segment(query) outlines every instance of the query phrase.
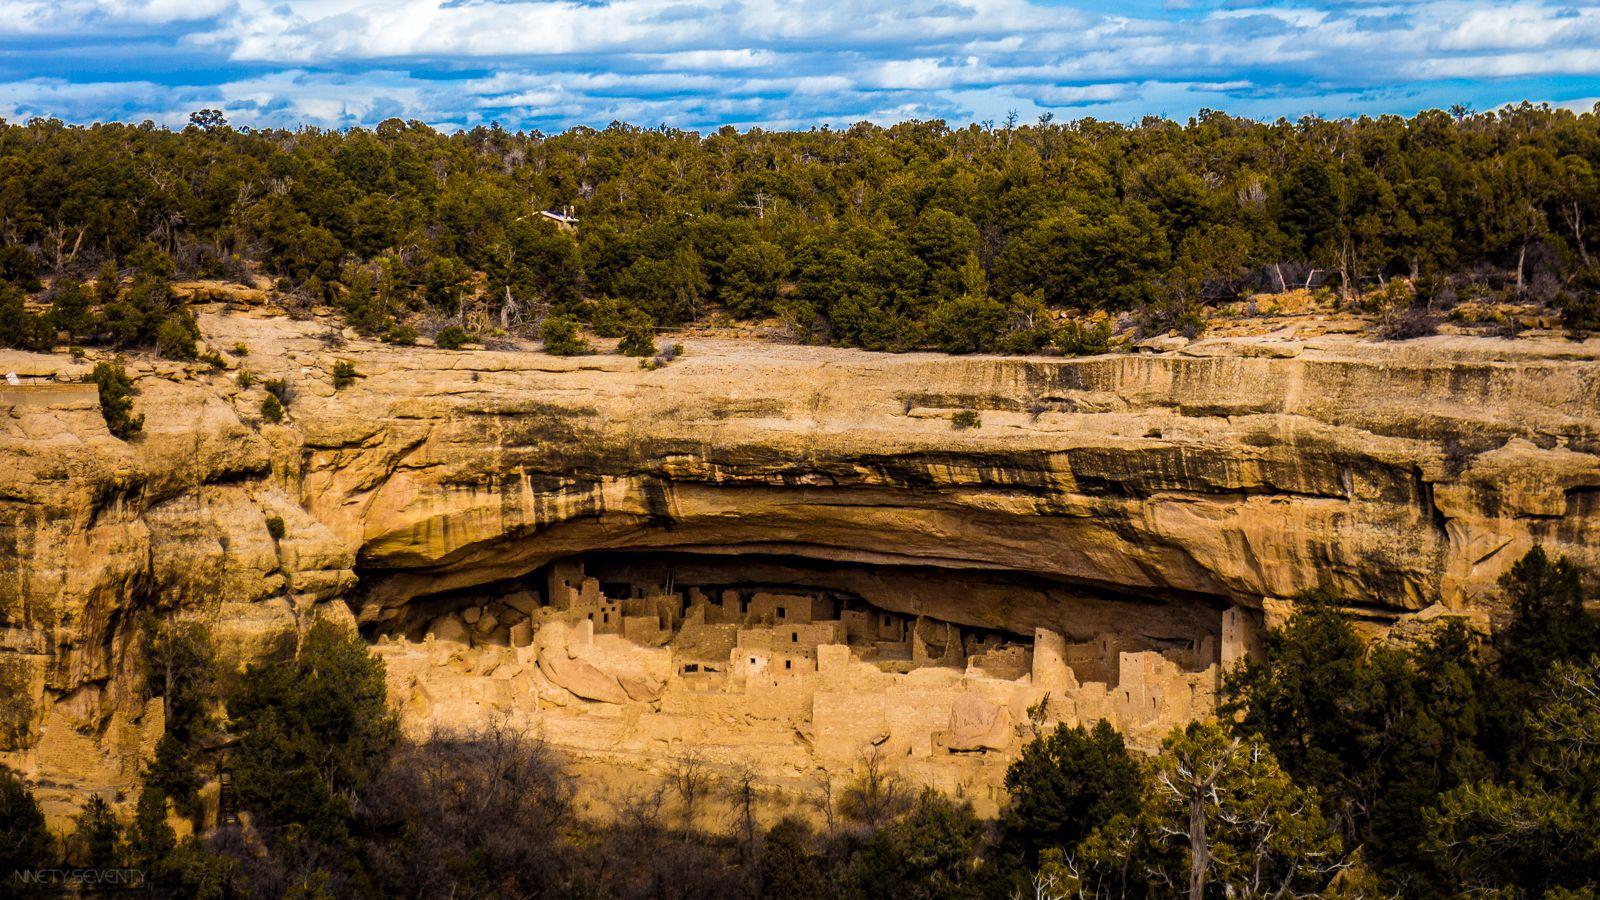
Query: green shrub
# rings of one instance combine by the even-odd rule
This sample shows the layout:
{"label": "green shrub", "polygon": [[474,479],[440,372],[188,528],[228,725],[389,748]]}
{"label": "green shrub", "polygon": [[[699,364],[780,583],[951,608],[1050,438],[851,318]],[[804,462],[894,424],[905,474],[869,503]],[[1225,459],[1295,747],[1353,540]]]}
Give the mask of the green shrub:
{"label": "green shrub", "polygon": [[415,328],[406,324],[395,324],[384,333],[383,338],[384,342],[400,346],[411,346],[415,344],[419,335]]}
{"label": "green shrub", "polygon": [[953,414],[951,418],[953,427],[957,429],[968,429],[981,427],[981,417],[978,412],[970,409],[963,409]]}
{"label": "green shrub", "polygon": [[1386,340],[1401,341],[1438,334],[1438,318],[1426,308],[1412,306],[1386,315],[1385,320],[1379,331],[1379,336]]}
{"label": "green shrub", "polygon": [[1096,355],[1107,352],[1112,333],[1109,323],[1104,319],[1092,326],[1086,326],[1079,320],[1069,320],[1056,331],[1054,342],[1058,350],[1068,356]]}
{"label": "green shrub", "polygon": [[254,386],[256,379],[255,375],[247,369],[240,369],[236,376],[236,382],[239,388],[247,390]]}
{"label": "green shrub", "polygon": [[475,335],[458,325],[449,325],[439,330],[434,339],[435,345],[440,348],[450,350],[457,350],[475,339]]}
{"label": "green shrub", "polygon": [[242,342],[238,342],[233,346],[232,353],[236,356],[242,357],[249,355],[249,348]]}
{"label": "green shrub", "polygon": [[1554,302],[1561,309],[1563,324],[1568,330],[1576,334],[1585,334],[1600,330],[1600,291],[1581,291],[1574,293],[1563,291],[1557,295]]}
{"label": "green shrub", "polygon": [[156,346],[158,354],[164,358],[182,360],[194,360],[197,354],[196,343],[199,337],[198,327],[192,313],[185,311],[166,316],[161,322],[156,333]]}
{"label": "green shrub", "polygon": [[131,380],[120,362],[98,362],[89,378],[98,386],[101,411],[110,432],[120,439],[126,440],[142,430],[143,416],[132,416],[131,411],[133,403],[131,398],[136,393]]}
{"label": "green shrub", "polygon": [[559,315],[546,318],[541,326],[541,336],[546,352],[560,356],[572,356],[588,352],[589,346],[579,333],[577,320],[569,316]]}
{"label": "green shrub", "polygon": [[1205,331],[1206,325],[1203,307],[1194,299],[1181,297],[1167,297],[1146,305],[1141,311],[1139,321],[1141,332],[1146,336],[1157,335],[1172,331],[1193,340]]}
{"label": "green shrub", "polygon": [[989,297],[969,294],[943,301],[932,309],[927,318],[926,330],[929,340],[939,349],[948,353],[972,353],[994,349],[1008,321],[1008,311],[1005,305]]}
{"label": "green shrub", "polygon": [[[629,323],[623,313],[623,309],[615,298],[606,297],[592,302],[589,317],[592,329],[597,336],[608,338],[623,337]],[[628,311],[649,318],[639,310],[635,309]]]}
{"label": "green shrub", "polygon": [[271,537],[275,540],[281,540],[285,537],[286,531],[286,526],[284,521],[280,516],[270,516],[265,520],[267,529]]}
{"label": "green shrub", "polygon": [[283,404],[275,394],[268,393],[263,399],[259,408],[263,419],[270,423],[280,423],[284,419],[285,411]]}
{"label": "green shrub", "polygon": [[350,386],[360,375],[350,361],[340,360],[335,363],[332,369],[332,385],[337,390]]}
{"label": "green shrub", "polygon": [[657,353],[654,341],[654,327],[648,316],[640,313],[629,317],[617,349],[624,355],[636,357],[648,357]]}

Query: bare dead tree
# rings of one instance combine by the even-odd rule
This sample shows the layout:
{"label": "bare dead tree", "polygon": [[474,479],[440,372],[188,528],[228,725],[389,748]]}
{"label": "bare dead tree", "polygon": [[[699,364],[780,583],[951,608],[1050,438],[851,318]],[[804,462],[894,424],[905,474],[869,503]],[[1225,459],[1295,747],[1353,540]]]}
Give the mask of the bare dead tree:
{"label": "bare dead tree", "polygon": [[1171,769],[1160,773],[1157,778],[1159,788],[1187,806],[1188,813],[1185,831],[1180,834],[1174,829],[1168,831],[1187,840],[1190,858],[1188,896],[1193,900],[1202,900],[1211,863],[1206,824],[1206,805],[1217,803],[1216,789],[1218,781],[1226,770],[1232,752],[1237,749],[1239,741],[1234,739],[1227,753],[1218,754],[1209,759],[1179,756]]}
{"label": "bare dead tree", "polygon": [[755,767],[748,764],[739,764],[724,778],[723,797],[734,807],[736,830],[742,858],[747,865],[754,861],[757,833],[756,804],[760,798],[759,775]]}
{"label": "bare dead tree", "polygon": [[671,783],[680,800],[685,841],[697,825],[697,812],[713,785],[711,772],[702,754],[697,749],[691,749],[674,759],[670,775]]}
{"label": "bare dead tree", "polygon": [[827,829],[830,834],[835,833],[837,828],[837,800],[833,774],[824,771],[820,779],[818,793],[814,801],[819,810],[823,814]]}
{"label": "bare dead tree", "polygon": [[863,825],[874,827],[883,825],[909,808],[912,798],[906,783],[888,767],[881,745],[874,745],[863,753],[855,779],[844,790],[840,799],[840,810],[846,818]]}

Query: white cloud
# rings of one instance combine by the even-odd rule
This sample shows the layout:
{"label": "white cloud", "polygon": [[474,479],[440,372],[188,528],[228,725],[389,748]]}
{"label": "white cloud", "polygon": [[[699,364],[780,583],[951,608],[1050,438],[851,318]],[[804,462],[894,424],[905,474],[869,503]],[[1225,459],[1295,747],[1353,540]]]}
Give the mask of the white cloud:
{"label": "white cloud", "polygon": [[[1414,108],[1469,85],[1482,96],[1498,80],[1600,75],[1600,11],[1591,0],[1573,6],[1554,0],[1303,0],[1297,4],[1152,9],[1146,4],[1108,12],[1017,0],[608,0],[0,0],[0,37],[48,35],[58,44],[176,41],[209,65],[200,83],[172,88],[170,71],[141,74],[138,60],[117,63],[119,82],[102,73],[82,80],[29,78],[27,61],[0,64],[15,80],[0,84],[0,110],[13,118],[47,112],[69,118],[150,118],[177,123],[194,106],[230,104],[236,120],[264,124],[369,124],[388,114],[458,125],[492,118],[549,128],[623,118],[693,127],[733,124],[793,125],[913,116],[998,119],[1007,110],[1077,109],[1107,116],[1190,111],[1204,105],[1293,116],[1308,111]],[[50,59],[52,43],[23,41],[21,59]],[[232,66],[259,75],[214,76]],[[57,75],[74,67],[63,62],[47,69]]]}
{"label": "white cloud", "polygon": [[1556,9],[1534,4],[1516,4],[1471,10],[1455,25],[1440,36],[1438,47],[1445,50],[1484,50],[1507,49],[1516,50],[1600,39],[1600,13],[1593,9],[1584,10]]}
{"label": "white cloud", "polygon": [[0,0],[0,36],[70,35],[90,31],[128,30],[136,27],[202,21],[218,16],[233,7],[232,0]]}

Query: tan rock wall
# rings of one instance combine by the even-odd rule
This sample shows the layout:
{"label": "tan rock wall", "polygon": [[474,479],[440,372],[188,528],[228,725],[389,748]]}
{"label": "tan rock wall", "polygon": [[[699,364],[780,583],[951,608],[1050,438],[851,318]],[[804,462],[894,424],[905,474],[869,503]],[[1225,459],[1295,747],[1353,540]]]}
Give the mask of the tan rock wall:
{"label": "tan rock wall", "polygon": [[[48,660],[39,683],[40,724],[64,703],[97,734],[142,710],[130,629],[141,611],[209,603],[241,649],[337,600],[351,601],[363,622],[381,622],[416,596],[521,575],[553,559],[598,548],[692,548],[974,572],[962,590],[879,588],[885,609],[1022,635],[1044,627],[1082,643],[1106,620],[1194,635],[1201,615],[1229,606],[1272,610],[1310,586],[1332,588],[1378,622],[1433,604],[1482,610],[1509,564],[1536,542],[1600,570],[1600,342],[1442,337],[1379,345],[1336,336],[1276,344],[1267,356],[1238,341],[1199,341],[1180,352],[1067,360],[893,354],[689,340],[687,356],[655,372],[613,355],[558,359],[532,351],[456,353],[330,337],[330,324],[209,311],[199,321],[212,346],[249,345],[241,366],[293,383],[295,397],[281,426],[258,422],[261,388],[240,389],[232,373],[133,357],[146,433],[128,443],[107,434],[92,388],[81,385],[0,386],[0,626]],[[2,351],[13,369],[80,377],[95,361]],[[954,430],[945,417],[910,412],[965,408],[983,413],[982,428]],[[1008,593],[980,575],[995,570],[1037,579],[1038,587]],[[339,392],[329,382],[334,359],[351,360],[364,377]],[[287,525],[281,541],[264,534],[270,517]],[[47,724],[40,740],[61,741],[60,727]]]}

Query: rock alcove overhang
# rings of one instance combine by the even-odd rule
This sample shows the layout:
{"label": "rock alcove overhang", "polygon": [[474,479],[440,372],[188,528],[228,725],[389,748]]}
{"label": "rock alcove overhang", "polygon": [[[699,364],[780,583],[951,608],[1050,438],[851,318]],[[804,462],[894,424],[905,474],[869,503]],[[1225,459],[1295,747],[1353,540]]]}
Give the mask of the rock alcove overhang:
{"label": "rock alcove overhang", "polygon": [[480,551],[442,571],[357,568],[361,586],[351,599],[368,634],[402,632],[419,619],[487,593],[524,588],[541,589],[544,568],[560,560],[577,559],[602,582],[651,582],[643,573],[667,571],[682,585],[831,591],[879,609],[1029,639],[1037,628],[1048,628],[1073,640],[1086,641],[1108,632],[1134,637],[1152,646],[1188,646],[1220,631],[1221,614],[1232,602],[1222,595],[1166,589],[1140,592],[1117,584],[1078,581],[973,556],[889,551],[873,545],[821,543],[815,535],[790,535],[788,540],[696,541],[692,529],[654,524],[621,531],[617,522],[595,522],[564,525],[561,540],[545,534],[537,552],[517,540],[496,542],[503,554]]}
{"label": "rock alcove overhang", "polygon": [[[649,376],[589,360],[573,371],[525,367],[522,358],[494,357],[501,370],[430,372],[426,397],[347,433],[359,394],[339,394],[304,469],[306,502],[358,553],[360,620],[373,623],[414,597],[525,575],[552,560],[601,549],[697,548],[709,552],[770,552],[841,562],[1025,573],[1059,582],[1089,597],[1113,595],[1180,607],[1187,598],[1254,608],[1324,586],[1381,623],[1437,602],[1463,608],[1491,595],[1497,574],[1535,542],[1592,560],[1592,510],[1583,491],[1599,479],[1591,457],[1595,378],[1574,361],[1537,356],[1526,364],[1456,364],[1437,349],[1339,344],[1297,358],[1130,356],[1077,360],[898,357],[818,350],[693,355]],[[363,380],[357,392],[416,377],[413,367]],[[956,430],[950,420],[955,408],[981,411],[982,427]]]}
{"label": "rock alcove overhang", "polygon": [[[1050,582],[1058,593],[1088,600],[1171,603],[1221,608],[1239,603],[1238,597],[1180,546],[1146,538],[1128,518],[1143,500],[1128,490],[1092,496],[1073,491],[1047,453],[911,454],[895,459],[787,460],[763,470],[704,446],[699,456],[661,458],[630,472],[592,460],[589,468],[566,458],[565,473],[503,478],[473,485],[433,486],[423,500],[407,489],[408,514],[386,531],[369,533],[356,562],[362,586],[353,599],[362,622],[377,621],[412,598],[526,575],[555,559],[599,551],[686,552],[725,556],[783,556],[842,566],[938,569],[950,573],[1007,573]],[[946,617],[982,627],[1032,628],[1039,622],[995,623],[990,612],[977,608]],[[672,471],[693,464],[693,473]]]}

